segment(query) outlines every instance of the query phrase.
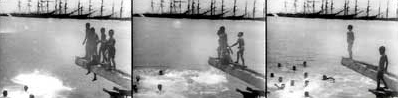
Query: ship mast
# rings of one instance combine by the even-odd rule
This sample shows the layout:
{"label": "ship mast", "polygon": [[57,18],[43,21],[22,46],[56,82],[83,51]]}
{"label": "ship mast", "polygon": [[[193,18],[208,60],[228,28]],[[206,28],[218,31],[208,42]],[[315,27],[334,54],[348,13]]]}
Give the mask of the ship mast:
{"label": "ship mast", "polygon": [[[151,8],[152,14],[154,12],[154,8],[153,4],[154,4],[153,0],[151,0]],[[102,1],[103,3],[103,0]]]}
{"label": "ship mast", "polygon": [[91,6],[92,8],[91,1],[92,0],[89,0],[89,12],[90,14],[92,10]]}
{"label": "ship mast", "polygon": [[355,9],[355,14],[357,14],[358,10],[357,0],[355,0],[355,7],[354,11]]}
{"label": "ship mast", "polygon": [[313,13],[315,13],[315,0],[313,0],[312,3],[313,3],[312,7],[313,9]]}
{"label": "ship mast", "polygon": [[58,4],[59,8],[59,12],[57,13],[62,14],[62,0],[59,0],[59,6]]}
{"label": "ship mast", "polygon": [[181,15],[182,11],[182,1],[179,1],[179,12]]}
{"label": "ship mast", "polygon": [[40,1],[37,1],[37,13],[40,13]]}
{"label": "ship mast", "polygon": [[80,0],[78,2],[78,15],[81,15],[81,11],[80,8],[81,4],[80,6]]}
{"label": "ship mast", "polygon": [[334,7],[333,8],[334,2],[334,0],[332,0],[331,3],[331,13],[333,13]]}
{"label": "ship mast", "polygon": [[211,0],[210,9],[210,15],[213,15],[213,0]]}
{"label": "ship mast", "polygon": [[[396,17],[398,17],[398,8],[397,6],[396,13]],[[398,7],[398,2],[397,5]]]}
{"label": "ship mast", "polygon": [[201,13],[200,12],[200,4],[199,0],[197,2],[197,8],[196,6],[197,10],[197,14]]}
{"label": "ship mast", "polygon": [[64,9],[64,14],[68,13],[67,12],[67,0],[65,0]]}
{"label": "ship mast", "polygon": [[[294,0],[294,8],[296,14],[297,12],[297,0]],[[256,2],[255,0],[254,2]],[[254,5],[255,5],[255,4],[254,3]]]}
{"label": "ship mast", "polygon": [[103,16],[103,6],[104,8],[103,4],[103,0],[101,0],[101,5],[100,12],[100,16]]}
{"label": "ship mast", "polygon": [[306,2],[303,2],[303,13],[306,14]]}
{"label": "ship mast", "polygon": [[188,0],[187,7],[187,12],[191,11],[191,10],[190,7],[191,9],[190,3],[191,5],[191,1],[189,0]]}
{"label": "ship mast", "polygon": [[173,13],[172,12],[172,10],[173,4],[171,3],[174,3],[170,1],[169,8],[169,14]]}
{"label": "ship mast", "polygon": [[[380,8],[381,4],[379,0],[379,4],[378,15],[382,14],[380,12],[381,10],[381,6]],[[381,17],[382,17],[382,16],[381,15]]]}
{"label": "ship mast", "polygon": [[46,3],[47,10],[46,8],[48,14],[49,12],[49,2],[51,1],[47,0]]}
{"label": "ship mast", "polygon": [[324,0],[322,0],[321,5],[322,3],[321,8],[321,10],[323,14],[324,8]]}
{"label": "ship mast", "polygon": [[120,18],[122,18],[123,8],[123,0],[121,2],[120,14]]}
{"label": "ship mast", "polygon": [[325,5],[325,14],[328,14],[328,0],[326,0]]}
{"label": "ship mast", "polygon": [[349,14],[349,6],[350,0],[348,0],[347,3],[347,8],[346,11],[347,9],[347,14]]}
{"label": "ship mast", "polygon": [[256,4],[256,0],[254,0],[253,7],[253,18],[255,18],[255,13],[256,9],[255,4]]}
{"label": "ship mast", "polygon": [[112,4],[112,15],[114,15],[114,1]]}
{"label": "ship mast", "polygon": [[161,0],[160,6],[161,10],[161,15],[163,12],[163,6],[164,8],[163,4],[164,0]]}
{"label": "ship mast", "polygon": [[233,12],[233,16],[237,15],[236,14],[236,0],[234,0]]}
{"label": "ship mast", "polygon": [[[285,13],[287,13],[287,1],[285,0],[284,5],[285,9]],[[247,1],[246,0],[246,2],[247,2]]]}
{"label": "ship mast", "polygon": [[224,0],[222,0],[221,13],[224,13]]}
{"label": "ship mast", "polygon": [[18,3],[18,11],[21,12],[21,1],[19,0]]}
{"label": "ship mast", "polygon": [[347,15],[347,0],[345,0],[344,5],[344,15]]}
{"label": "ship mast", "polygon": [[246,0],[245,5],[245,14],[243,15],[247,15],[247,3],[248,5],[247,1],[248,0]]}
{"label": "ship mast", "polygon": [[366,10],[367,15],[365,16],[369,17],[370,4],[369,6],[370,2],[369,0],[368,1],[367,12]]}
{"label": "ship mast", "polygon": [[31,8],[30,10],[31,6],[31,0],[28,0],[28,5],[27,3],[29,14],[31,12]]}
{"label": "ship mast", "polygon": [[195,0],[192,0],[191,13],[191,14],[195,14]]}
{"label": "ship mast", "polygon": [[386,14],[386,18],[388,18],[389,10],[389,0],[387,0],[387,5]]}

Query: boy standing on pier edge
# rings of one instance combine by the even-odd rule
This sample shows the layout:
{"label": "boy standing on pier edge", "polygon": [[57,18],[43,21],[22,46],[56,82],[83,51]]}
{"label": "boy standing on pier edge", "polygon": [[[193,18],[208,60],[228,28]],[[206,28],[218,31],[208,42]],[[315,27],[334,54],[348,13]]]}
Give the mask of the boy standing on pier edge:
{"label": "boy standing on pier edge", "polygon": [[384,88],[388,88],[387,83],[385,81],[383,75],[384,77],[384,73],[386,73],[388,65],[388,59],[386,54],[385,53],[385,48],[386,47],[383,46],[379,47],[379,51],[381,56],[379,61],[379,65],[377,75],[377,88],[375,89],[380,90],[382,90],[382,88],[380,88],[380,81],[382,81],[384,85]]}
{"label": "boy standing on pier edge", "polygon": [[352,47],[354,42],[355,36],[354,38],[354,33],[352,32],[353,26],[352,25],[348,25],[348,28],[346,28],[350,31],[347,32],[347,40],[348,46],[349,58],[352,59]]}

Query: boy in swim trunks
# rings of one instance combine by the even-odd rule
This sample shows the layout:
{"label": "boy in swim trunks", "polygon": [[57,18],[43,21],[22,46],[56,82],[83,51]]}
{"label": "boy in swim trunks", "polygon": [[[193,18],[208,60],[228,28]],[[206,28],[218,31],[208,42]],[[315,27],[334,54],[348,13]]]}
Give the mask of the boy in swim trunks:
{"label": "boy in swim trunks", "polygon": [[86,23],[85,37],[83,42],[82,45],[86,44],[85,49],[86,55],[85,53],[85,58],[88,59],[89,58],[90,50],[90,45],[85,43],[90,39],[91,33],[90,34],[91,30],[90,27],[90,23]]}
{"label": "boy in swim trunks", "polygon": [[[377,88],[375,89],[379,90],[383,89],[380,86],[380,82],[381,80],[384,84],[385,88],[388,88],[387,84],[384,79],[383,77],[385,72],[387,71],[388,63],[388,59],[386,54],[385,56],[385,47],[383,46],[382,45],[379,49],[380,54],[381,56],[379,61],[379,65],[377,75]],[[383,66],[386,65],[385,67]]]}
{"label": "boy in swim trunks", "polygon": [[349,30],[347,33],[347,40],[348,46],[349,58],[353,59],[352,58],[352,49],[355,37],[354,38],[354,33],[352,32],[353,26],[352,25],[348,25],[347,29]]}
{"label": "boy in swim trunks", "polygon": [[111,66],[113,66],[113,69],[116,69],[116,64],[114,59],[115,57],[115,52],[116,52],[115,48],[115,44],[116,42],[113,36],[114,35],[114,31],[111,29],[110,31],[109,29],[109,34],[108,34],[110,38],[109,39],[107,42],[107,45],[106,43],[108,50],[107,48],[108,52],[108,60],[106,61],[109,61]]}
{"label": "boy in swim trunks", "polygon": [[233,46],[239,45],[238,48],[239,49],[237,53],[237,59],[235,63],[239,63],[239,59],[240,57],[242,61],[242,65],[245,66],[244,57],[243,59],[244,47],[244,39],[242,38],[243,34],[243,32],[239,32],[238,35],[239,38],[238,39],[236,43],[235,43],[231,46],[229,47],[235,47]]}
{"label": "boy in swim trunks", "polygon": [[105,28],[101,28],[100,32],[101,30],[101,36],[100,43],[101,43],[99,51],[99,55],[102,56],[102,62],[100,63],[104,63],[106,61],[107,63],[106,59],[107,60],[105,52],[106,50],[106,41]]}

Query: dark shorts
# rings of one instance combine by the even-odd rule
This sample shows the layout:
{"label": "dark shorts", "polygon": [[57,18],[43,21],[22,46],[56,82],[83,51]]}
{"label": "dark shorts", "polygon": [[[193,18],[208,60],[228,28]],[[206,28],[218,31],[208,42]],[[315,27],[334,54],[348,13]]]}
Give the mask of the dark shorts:
{"label": "dark shorts", "polygon": [[384,74],[383,71],[378,71],[377,74],[377,78],[379,79],[383,78]]}
{"label": "dark shorts", "polygon": [[115,47],[109,47],[108,50],[108,54],[110,58],[114,58],[115,56],[115,51],[116,53]]}
{"label": "dark shorts", "polygon": [[243,53],[245,49],[244,47],[239,47],[239,48],[238,52]]}

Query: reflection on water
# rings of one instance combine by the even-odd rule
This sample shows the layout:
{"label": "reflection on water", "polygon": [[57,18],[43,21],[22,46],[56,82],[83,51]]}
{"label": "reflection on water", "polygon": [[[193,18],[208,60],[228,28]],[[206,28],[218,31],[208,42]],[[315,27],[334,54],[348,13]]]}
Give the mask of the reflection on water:
{"label": "reflection on water", "polygon": [[72,88],[67,86],[58,78],[42,71],[35,70],[33,73],[23,73],[18,75],[12,79],[13,82],[17,84],[18,85],[8,86],[2,89],[4,90],[8,90],[9,94],[9,97],[14,98],[28,98],[29,95],[23,94],[23,86],[28,86],[28,92],[38,98],[66,98],[66,96],[62,95],[63,90],[64,91],[70,91],[74,89]]}
{"label": "reflection on water", "polygon": [[[164,75],[160,76],[156,74],[159,70],[152,69],[138,70],[134,70],[135,75],[140,75],[142,78],[142,82],[141,80],[138,87],[139,89],[139,93],[135,94],[134,93],[134,97],[143,98],[189,98],[193,96],[215,95],[220,92],[227,91],[228,87],[224,84],[228,82],[226,77],[223,73],[212,68],[213,69],[205,71],[191,70],[166,70]],[[159,84],[163,85],[163,92],[159,94],[157,87],[158,83]]]}

